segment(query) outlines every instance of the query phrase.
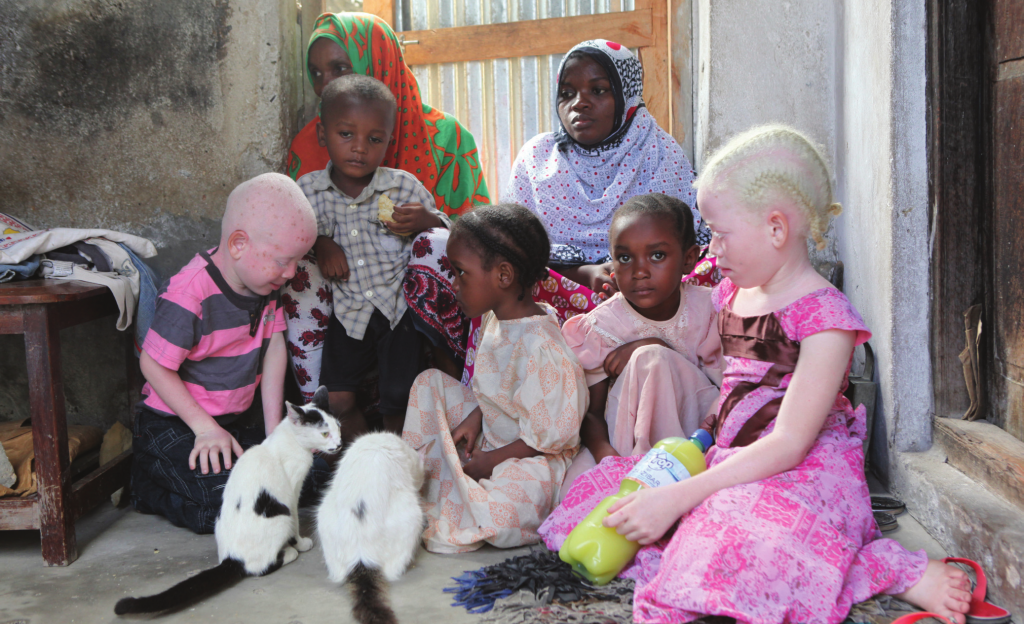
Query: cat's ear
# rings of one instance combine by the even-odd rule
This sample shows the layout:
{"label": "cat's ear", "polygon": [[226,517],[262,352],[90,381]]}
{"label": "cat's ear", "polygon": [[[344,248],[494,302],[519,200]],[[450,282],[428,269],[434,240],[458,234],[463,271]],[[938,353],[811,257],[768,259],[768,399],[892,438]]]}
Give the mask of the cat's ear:
{"label": "cat's ear", "polygon": [[313,396],[312,402],[314,406],[323,411],[330,413],[329,408],[329,393],[326,387],[321,385],[315,392]]}
{"label": "cat's ear", "polygon": [[420,457],[421,461],[424,461],[436,442],[436,438],[430,440],[430,442],[418,449],[417,452]]}
{"label": "cat's ear", "polygon": [[286,416],[292,423],[296,425],[300,424],[301,419],[301,415],[298,410],[296,406],[289,402],[285,400],[285,408]]}

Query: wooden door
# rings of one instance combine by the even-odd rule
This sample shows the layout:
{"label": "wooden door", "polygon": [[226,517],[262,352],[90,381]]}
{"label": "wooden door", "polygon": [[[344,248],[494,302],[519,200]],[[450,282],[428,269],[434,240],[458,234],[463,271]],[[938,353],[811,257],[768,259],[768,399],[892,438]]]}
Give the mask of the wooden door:
{"label": "wooden door", "polygon": [[991,74],[993,80],[992,97],[992,196],[991,218],[988,223],[991,260],[991,279],[987,298],[990,310],[993,354],[989,379],[991,398],[990,419],[1020,440],[1024,440],[1024,0],[995,0],[992,5],[993,31]]}

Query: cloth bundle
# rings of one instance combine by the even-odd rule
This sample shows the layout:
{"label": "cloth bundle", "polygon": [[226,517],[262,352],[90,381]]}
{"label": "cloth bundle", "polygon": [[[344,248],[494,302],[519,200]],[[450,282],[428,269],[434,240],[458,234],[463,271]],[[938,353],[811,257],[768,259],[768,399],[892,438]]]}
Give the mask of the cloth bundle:
{"label": "cloth bundle", "polygon": [[120,311],[116,325],[118,330],[124,331],[131,325],[138,309],[136,329],[136,344],[142,344],[152,318],[157,294],[157,276],[140,258],[149,258],[158,254],[154,244],[147,239],[106,229],[55,228],[47,230],[35,230],[25,222],[0,212],[0,282],[31,277],[38,271],[44,278],[75,280],[106,286],[115,297]]}

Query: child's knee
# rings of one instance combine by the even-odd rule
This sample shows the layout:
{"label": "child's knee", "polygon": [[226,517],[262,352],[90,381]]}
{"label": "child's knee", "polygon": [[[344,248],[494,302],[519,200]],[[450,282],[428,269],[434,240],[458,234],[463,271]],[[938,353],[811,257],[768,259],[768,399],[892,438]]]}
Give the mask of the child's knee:
{"label": "child's knee", "polygon": [[658,344],[641,346],[635,350],[630,358],[629,363],[640,366],[648,366],[654,363],[661,363],[675,355],[679,355],[676,351],[666,346]]}
{"label": "child's knee", "polygon": [[336,391],[334,392],[329,392],[329,407],[331,411],[337,418],[342,418],[357,408],[356,395],[355,391]]}

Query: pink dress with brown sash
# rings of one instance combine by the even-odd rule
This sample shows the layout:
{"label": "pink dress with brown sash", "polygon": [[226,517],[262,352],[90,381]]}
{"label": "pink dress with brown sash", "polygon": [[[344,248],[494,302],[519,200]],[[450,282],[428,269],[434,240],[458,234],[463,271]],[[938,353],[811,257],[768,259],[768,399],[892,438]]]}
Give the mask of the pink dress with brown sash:
{"label": "pink dress with brown sash", "polygon": [[[760,624],[791,622],[835,624],[844,620],[852,605],[876,595],[901,593],[919,580],[928,561],[924,551],[910,553],[892,539],[882,539],[872,516],[864,472],[863,440],[865,427],[863,407],[855,410],[840,392],[813,447],[798,467],[763,480],[720,490],[682,517],[676,530],[642,551],[623,575],[637,579],[633,616],[637,622],[688,622],[708,613]],[[831,329],[857,331],[857,345],[871,337],[860,316],[841,292],[831,288],[820,289],[773,313],[755,317],[740,317],[728,307],[738,289],[727,279],[714,290],[714,299],[726,364],[718,418],[704,426],[716,434],[716,445],[706,455],[711,467],[770,432],[799,357],[800,341],[813,334]],[[571,529],[606,495],[617,491],[620,480],[639,458],[608,458],[576,480],[565,499],[539,530],[549,548],[557,549]]]}

